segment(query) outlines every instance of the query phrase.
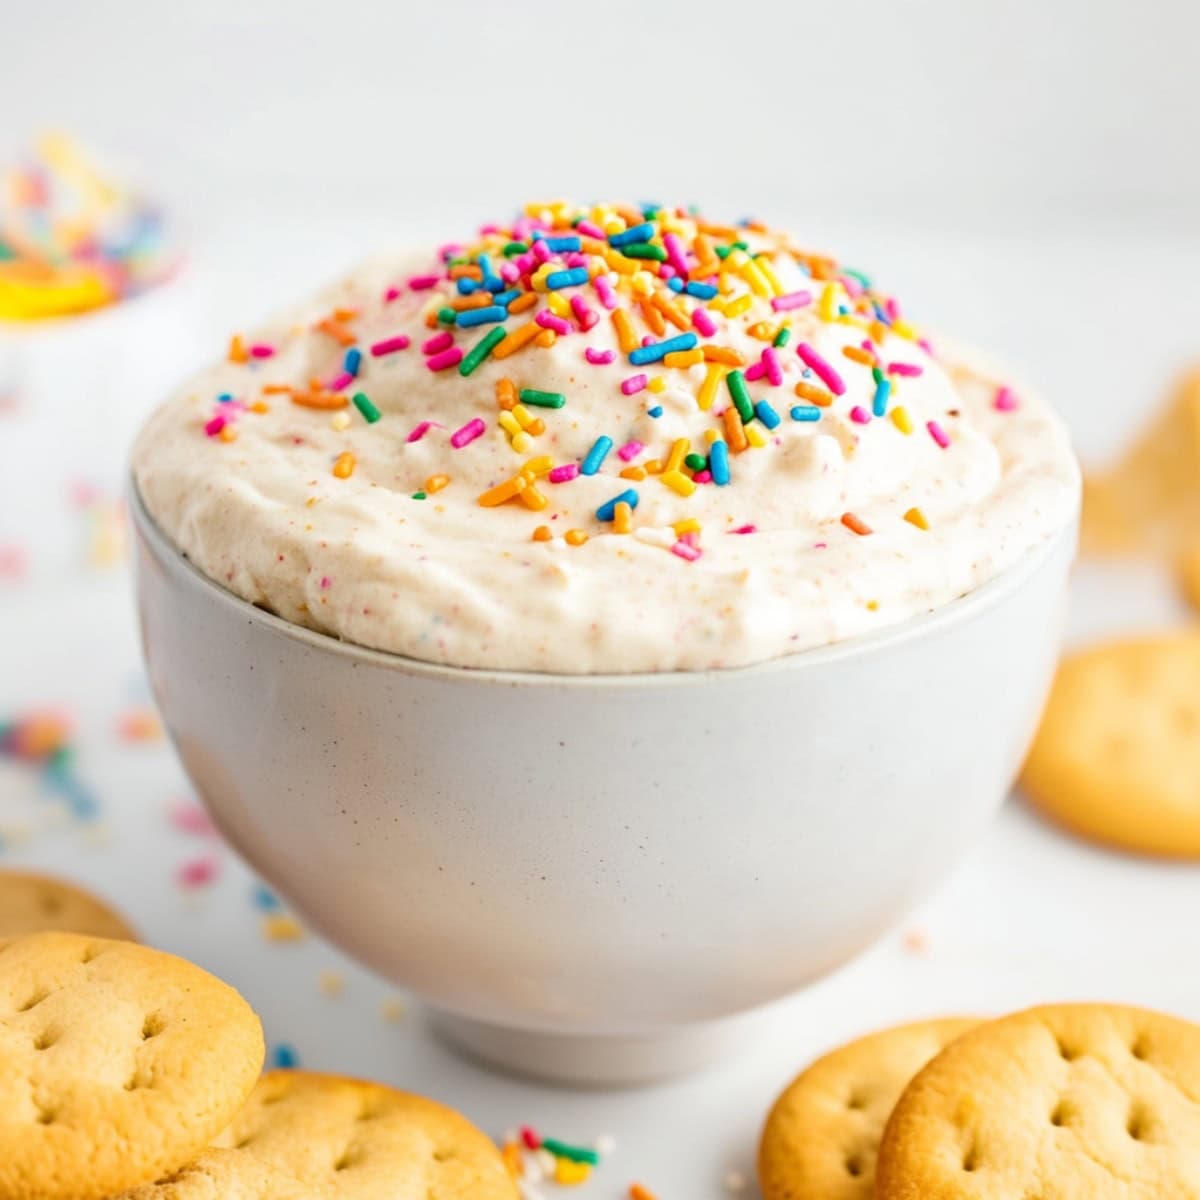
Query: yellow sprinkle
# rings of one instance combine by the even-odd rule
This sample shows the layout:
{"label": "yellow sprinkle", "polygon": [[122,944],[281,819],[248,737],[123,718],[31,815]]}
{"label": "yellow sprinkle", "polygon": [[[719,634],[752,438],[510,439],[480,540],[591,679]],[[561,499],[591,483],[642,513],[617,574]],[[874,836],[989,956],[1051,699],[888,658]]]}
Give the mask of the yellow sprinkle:
{"label": "yellow sprinkle", "polygon": [[511,437],[511,445],[514,451],[522,454],[527,453],[534,447],[534,441],[532,436],[527,431],[519,431]]}
{"label": "yellow sprinkle", "polygon": [[539,542],[550,541],[553,535],[549,526],[545,525],[539,525],[534,529],[531,540]]}
{"label": "yellow sprinkle", "polygon": [[703,351],[699,347],[690,350],[670,352],[665,355],[663,361],[667,367],[676,368],[685,368],[695,365],[704,361]]}
{"label": "yellow sprinkle", "polygon": [[904,515],[904,519],[919,529],[928,531],[930,527],[927,519],[922,510],[918,507],[911,507]]}
{"label": "yellow sprinkle", "polygon": [[710,409],[718,392],[722,380],[726,372],[726,368],[720,364],[714,363],[708,366],[705,378],[700,387],[697,398],[698,407],[705,412]]}
{"label": "yellow sprinkle", "polygon": [[344,410],[340,410],[332,415],[330,422],[331,427],[336,431],[341,432],[345,430],[351,425],[351,418],[349,413]]}
{"label": "yellow sprinkle", "polygon": [[510,436],[514,436],[522,431],[522,426],[512,412],[502,410],[498,417],[498,422],[501,426]]}
{"label": "yellow sprinkle", "polygon": [[632,465],[622,469],[619,474],[621,478],[637,481],[645,480],[646,476],[646,471],[641,467]]}
{"label": "yellow sprinkle", "polygon": [[684,458],[690,450],[690,441],[686,438],[678,438],[673,443],[663,473],[678,472],[683,462]]}
{"label": "yellow sprinkle", "polygon": [[677,537],[681,537],[688,533],[697,533],[701,532],[702,527],[699,521],[695,518],[688,518],[677,522],[672,526]]}
{"label": "yellow sprinkle", "polygon": [[757,448],[763,448],[768,444],[768,440],[761,426],[755,423],[744,427],[747,440],[750,445]]}
{"label": "yellow sprinkle", "polygon": [[588,535],[583,530],[577,529],[572,529],[567,531],[564,537],[565,541],[570,545],[575,547],[584,545],[588,539]]}
{"label": "yellow sprinkle", "polygon": [[521,469],[521,474],[529,481],[546,474],[554,467],[553,459],[547,455],[542,455],[528,460]]}
{"label": "yellow sprinkle", "polygon": [[477,500],[478,505],[484,507],[496,507],[506,502],[525,490],[529,482],[520,474],[499,484],[480,495]]}
{"label": "yellow sprinkle", "polygon": [[836,304],[837,300],[837,285],[829,282],[822,291],[818,304],[818,315],[823,321],[830,322],[834,321],[837,316]]}
{"label": "yellow sprinkle", "polygon": [[306,935],[304,929],[294,917],[286,914],[275,913],[265,915],[262,922],[262,932],[265,939],[274,942],[287,942],[303,940]]}
{"label": "yellow sprinkle", "polygon": [[693,494],[697,485],[689,477],[678,471],[662,472],[661,481],[680,496],[687,497]]}
{"label": "yellow sprinkle", "polygon": [[617,534],[627,534],[631,531],[632,509],[629,503],[625,501],[619,501],[614,505],[613,531]]}
{"label": "yellow sprinkle", "polygon": [[774,270],[773,265],[765,255],[756,260],[756,265],[768,282],[774,295],[782,295],[785,289]]}
{"label": "yellow sprinkle", "polygon": [[643,297],[649,297],[654,293],[657,281],[655,276],[642,269],[632,276],[631,283],[634,294]]}
{"label": "yellow sprinkle", "polygon": [[356,460],[354,454],[348,450],[339,455],[332,469],[333,476],[344,479],[349,478],[353,473],[356,464]]}
{"label": "yellow sprinkle", "polygon": [[513,418],[519,423],[522,428],[528,429],[535,419],[526,407],[519,403],[514,405],[511,411]]}
{"label": "yellow sprinkle", "polygon": [[532,275],[531,280],[534,290],[541,292],[545,292],[547,288],[545,280],[550,273],[559,268],[552,263],[543,263]]}
{"label": "yellow sprinkle", "polygon": [[704,430],[704,441],[710,446],[720,439],[719,433],[716,429],[711,428]]}
{"label": "yellow sprinkle", "polygon": [[746,262],[740,267],[740,273],[749,285],[754,293],[761,297],[766,298],[772,295],[771,285],[760,268],[756,260],[748,257]]}
{"label": "yellow sprinkle", "polygon": [[899,431],[906,435],[912,434],[913,428],[909,414],[904,406],[896,406],[890,412],[890,416],[893,423]]}
{"label": "yellow sprinkle", "polygon": [[451,482],[451,478],[447,475],[443,474],[436,474],[431,476],[425,481],[424,490],[429,494],[433,494],[442,490]]}
{"label": "yellow sprinkle", "polygon": [[735,318],[744,314],[750,309],[753,303],[753,296],[749,293],[744,293],[736,298],[727,302],[725,306],[725,315],[730,318]]}
{"label": "yellow sprinkle", "polygon": [[909,340],[916,340],[917,336],[917,332],[907,321],[899,320],[893,323],[891,327],[891,332]]}
{"label": "yellow sprinkle", "polygon": [[527,508],[533,511],[541,511],[547,506],[548,500],[531,482],[520,494],[520,498]]}
{"label": "yellow sprinkle", "polygon": [[574,1186],[584,1183],[590,1175],[592,1169],[588,1163],[575,1161],[561,1157],[556,1159],[554,1180],[556,1184],[563,1186]]}
{"label": "yellow sprinkle", "polygon": [[561,318],[568,319],[571,317],[572,313],[568,299],[559,292],[552,292],[548,294],[547,300],[548,306],[553,313]]}
{"label": "yellow sprinkle", "polygon": [[653,393],[660,393],[665,389],[666,383],[665,377],[661,376],[657,376],[649,380],[646,389]]}

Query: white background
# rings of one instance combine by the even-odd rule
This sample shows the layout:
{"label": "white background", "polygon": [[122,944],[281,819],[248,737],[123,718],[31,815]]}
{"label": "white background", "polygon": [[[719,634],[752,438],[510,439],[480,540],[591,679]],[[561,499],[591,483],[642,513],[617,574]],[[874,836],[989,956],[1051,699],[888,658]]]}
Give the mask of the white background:
{"label": "white background", "polygon": [[[870,4],[551,4],[51,3],[8,6],[0,87],[0,148],[6,157],[38,128],[57,123],[136,169],[166,196],[187,225],[190,265],[180,285],[194,359],[209,356],[228,332],[378,244],[430,229],[452,236],[537,194],[694,201],[723,216],[751,213],[793,226],[870,268],[919,316],[1010,358],[1062,408],[1086,459],[1110,455],[1147,416],[1180,366],[1200,357],[1200,107],[1193,75],[1200,7],[1189,3],[953,2]],[[268,946],[259,936],[246,875],[226,855],[218,882],[196,894],[177,889],[176,870],[208,848],[170,827],[166,813],[188,790],[166,747],[126,747],[111,732],[119,710],[142,695],[127,580],[78,570],[0,590],[0,717],[43,703],[66,703],[79,718],[80,769],[103,802],[101,830],[55,825],[28,772],[0,762],[0,861],[33,863],[80,876],[122,903],[152,940],[195,958],[240,985],[263,1014],[270,1043],[295,1045],[305,1065],[376,1076],[448,1099],[495,1132],[526,1119],[569,1139],[613,1132],[621,1146],[586,1195],[613,1198],[636,1176],[667,1200],[719,1195],[726,1170],[750,1173],[757,1126],[775,1091],[814,1053],[868,1028],[920,1013],[992,1011],[1059,996],[1123,998],[1200,1016],[1196,924],[1197,870],[1116,857],[1063,839],[1011,804],[985,843],[908,926],[923,931],[929,949],[913,954],[899,932],[847,970],[776,1010],[773,1032],[742,1057],[693,1080],[635,1094],[557,1093],[488,1075],[440,1050],[415,1017],[391,1027],[376,1012],[390,986],[353,969],[324,945]],[[1072,638],[1181,620],[1170,582],[1154,571],[1089,568],[1076,580]],[[0,480],[0,505],[27,508],[31,540],[60,495],[7,491]],[[345,971],[345,995],[323,996],[318,971]],[[0,428],[0,479],[12,477]]]}

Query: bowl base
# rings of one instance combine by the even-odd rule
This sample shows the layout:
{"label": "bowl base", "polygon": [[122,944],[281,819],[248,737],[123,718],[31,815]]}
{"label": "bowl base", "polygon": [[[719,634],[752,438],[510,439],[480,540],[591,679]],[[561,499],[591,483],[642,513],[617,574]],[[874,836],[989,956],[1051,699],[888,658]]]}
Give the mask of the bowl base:
{"label": "bowl base", "polygon": [[756,1023],[754,1014],[645,1034],[619,1035],[596,1035],[538,1032],[480,1021],[432,1007],[428,1011],[432,1030],[456,1051],[501,1071],[556,1084],[591,1087],[615,1087],[644,1085],[696,1070],[735,1052],[747,1041]]}

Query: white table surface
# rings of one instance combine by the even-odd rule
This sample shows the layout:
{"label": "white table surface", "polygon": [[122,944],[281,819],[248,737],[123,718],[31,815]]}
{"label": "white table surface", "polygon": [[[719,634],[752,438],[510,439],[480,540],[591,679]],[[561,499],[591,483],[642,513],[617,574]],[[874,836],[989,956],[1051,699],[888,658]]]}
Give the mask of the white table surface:
{"label": "white table surface", "polygon": [[[637,1178],[664,1200],[721,1196],[730,1171],[752,1179],[755,1141],[766,1109],[784,1082],[815,1054],[868,1029],[922,1014],[994,1012],[1053,998],[1106,998],[1166,1008],[1200,1020],[1200,980],[1195,963],[1200,868],[1141,861],[1087,847],[1046,827],[1015,800],[1006,807],[982,844],[925,905],[871,951],[832,977],[772,1010],[770,1027],[743,1055],[692,1078],[639,1091],[573,1092],[503,1078],[461,1060],[432,1039],[412,1002],[399,1022],[383,1019],[381,1006],[402,993],[315,939],[277,944],[263,938],[249,871],[216,842],[173,825],[171,812],[192,797],[167,742],[130,743],[115,733],[122,712],[148,702],[126,569],[87,568],[0,586],[0,720],[43,706],[62,706],[75,717],[78,773],[98,797],[100,817],[89,824],[70,819],[42,793],[30,767],[0,759],[0,864],[50,869],[92,886],[129,914],[149,941],[193,959],[238,986],[262,1015],[269,1047],[290,1046],[304,1066],[372,1077],[436,1096],[463,1110],[494,1135],[525,1121],[569,1141],[614,1136],[617,1147],[579,1195],[616,1198]],[[894,277],[921,281],[907,308],[1008,352],[1061,403],[1087,456],[1110,453],[1139,424],[1190,350],[1200,360],[1200,317],[1189,290],[1200,263],[1200,242],[1078,231],[1037,241],[860,237]],[[247,238],[244,220],[214,220],[198,237],[192,277],[198,329],[211,343],[277,299],[350,261],[386,223],[377,219],[314,234],[287,225]],[[1185,619],[1169,579],[1154,570],[1088,565],[1075,578],[1070,635],[1076,641],[1124,629],[1156,628]],[[208,887],[180,887],[180,868],[216,854],[220,870]],[[1114,290],[1147,300],[1113,303]],[[38,505],[31,504],[30,537],[36,537]],[[328,994],[331,978],[345,982],[339,995]]]}

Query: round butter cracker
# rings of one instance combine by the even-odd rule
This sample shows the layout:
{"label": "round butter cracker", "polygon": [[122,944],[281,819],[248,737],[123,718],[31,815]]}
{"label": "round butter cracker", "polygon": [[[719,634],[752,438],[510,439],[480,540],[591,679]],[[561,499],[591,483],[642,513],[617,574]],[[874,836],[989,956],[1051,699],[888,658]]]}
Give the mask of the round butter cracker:
{"label": "round butter cracker", "polygon": [[779,1097],[767,1118],[759,1148],[758,1172],[764,1200],[871,1200],[879,1142],[893,1106],[912,1077],[948,1043],[978,1023],[965,1017],[921,1021],[876,1032],[836,1049],[809,1066]]}
{"label": "round butter cracker", "polygon": [[0,1195],[7,1200],[99,1200],[158,1177],[189,1162],[233,1119],[254,1086],[265,1052],[259,1019],[235,990],[189,962],[144,946],[67,933],[45,932],[0,942]]}
{"label": "round butter cracker", "polygon": [[1023,772],[1022,786],[1034,805],[1048,817],[1079,835],[1124,849],[1179,858],[1200,858],[1200,632],[1183,632],[1147,639],[1104,644],[1066,658],[1060,667],[1043,719]]}
{"label": "round butter cracker", "polygon": [[1118,1005],[1068,1004],[1040,1007],[979,1026],[952,1042],[907,1087],[889,1120],[880,1149],[875,1188],[875,1200],[1167,1200],[1200,1199],[1200,1027],[1174,1017]]}
{"label": "round butter cracker", "polygon": [[188,1166],[151,1185],[131,1190],[118,1200],[278,1200],[516,1200],[517,1189],[494,1143],[462,1115],[430,1099],[369,1082],[303,1071],[279,1070],[264,1074],[241,1113],[215,1143]]}
{"label": "round butter cracker", "polygon": [[96,897],[68,882],[44,875],[12,870],[0,870],[0,939],[44,931],[61,931],[120,940],[137,941],[137,935],[118,913]]}

